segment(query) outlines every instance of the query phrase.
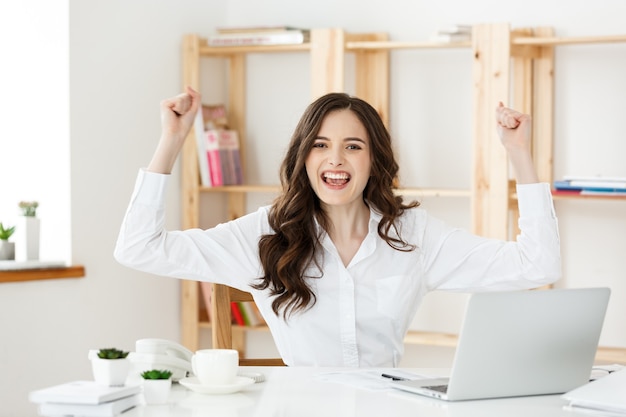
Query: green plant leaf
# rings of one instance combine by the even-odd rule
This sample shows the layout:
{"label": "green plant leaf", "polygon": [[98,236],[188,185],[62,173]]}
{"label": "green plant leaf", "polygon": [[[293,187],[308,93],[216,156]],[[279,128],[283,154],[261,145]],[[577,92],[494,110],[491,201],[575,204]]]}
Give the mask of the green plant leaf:
{"label": "green plant leaf", "polygon": [[102,348],[104,349],[100,349],[98,353],[98,357],[102,359],[122,359],[127,357],[129,353],[115,348]]}
{"label": "green plant leaf", "polygon": [[168,370],[164,370],[152,369],[153,370],[148,370],[141,373],[141,377],[144,379],[149,380],[161,380],[168,379],[172,376],[172,372]]}
{"label": "green plant leaf", "polygon": [[15,226],[14,226],[6,228],[5,227],[0,221],[0,240],[7,240],[11,237],[15,230]]}

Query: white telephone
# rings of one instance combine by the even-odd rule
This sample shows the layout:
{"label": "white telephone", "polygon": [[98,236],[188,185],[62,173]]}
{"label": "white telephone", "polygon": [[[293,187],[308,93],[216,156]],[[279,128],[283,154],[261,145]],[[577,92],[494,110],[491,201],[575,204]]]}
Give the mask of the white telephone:
{"label": "white telephone", "polygon": [[173,372],[172,378],[175,382],[185,377],[192,372],[191,359],[194,353],[181,345],[170,340],[150,338],[148,339],[140,339],[136,341],[136,351],[128,354],[131,361],[139,371],[153,369],[167,369]]}

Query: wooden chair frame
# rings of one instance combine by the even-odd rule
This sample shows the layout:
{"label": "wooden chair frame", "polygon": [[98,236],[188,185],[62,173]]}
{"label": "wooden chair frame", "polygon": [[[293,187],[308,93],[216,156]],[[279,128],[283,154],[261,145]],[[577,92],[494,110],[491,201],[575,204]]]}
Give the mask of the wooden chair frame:
{"label": "wooden chair frame", "polygon": [[[235,348],[233,342],[233,332],[234,328],[232,321],[231,302],[254,302],[251,294],[225,285],[218,284],[214,284],[211,307],[212,335],[213,348],[231,349]],[[284,366],[285,364],[281,358],[245,358],[240,352],[240,358],[239,362],[240,366]],[[246,335],[241,332],[242,338]]]}

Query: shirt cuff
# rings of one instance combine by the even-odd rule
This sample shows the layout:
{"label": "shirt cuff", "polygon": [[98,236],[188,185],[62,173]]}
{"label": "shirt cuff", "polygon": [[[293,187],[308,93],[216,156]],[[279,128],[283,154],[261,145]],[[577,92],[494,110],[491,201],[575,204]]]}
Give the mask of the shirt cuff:
{"label": "shirt cuff", "polygon": [[147,171],[144,169],[140,169],[136,181],[131,201],[136,204],[163,207],[166,190],[170,175],[151,172]]}
{"label": "shirt cuff", "polygon": [[548,183],[535,183],[531,184],[517,184],[516,188],[518,199],[518,204],[520,217],[540,217],[548,215],[554,218],[556,217],[550,186]]}

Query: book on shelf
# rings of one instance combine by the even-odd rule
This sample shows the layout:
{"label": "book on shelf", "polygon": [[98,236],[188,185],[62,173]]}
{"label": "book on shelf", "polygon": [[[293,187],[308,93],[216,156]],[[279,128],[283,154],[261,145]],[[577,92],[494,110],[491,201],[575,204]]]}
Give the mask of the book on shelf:
{"label": "book on shelf", "polygon": [[626,178],[614,177],[578,177],[580,178],[572,177],[565,177],[564,180],[559,182],[562,186],[568,184],[572,187],[589,188],[623,189],[626,190]]}
{"label": "book on shelf", "polygon": [[194,121],[194,133],[196,141],[196,146],[198,157],[198,166],[200,177],[201,185],[207,187],[212,186],[211,178],[210,174],[206,148],[205,133],[202,108],[199,108]]}
{"label": "book on shelf", "polygon": [[471,34],[472,30],[472,25],[462,24],[456,24],[450,26],[444,27],[440,29],[439,29],[437,33],[441,33],[454,34],[464,33],[465,34]]}
{"label": "book on shelf", "polygon": [[458,24],[440,29],[432,35],[431,35],[430,39],[432,42],[449,43],[462,42],[471,41],[472,35],[472,25],[467,25]]}
{"label": "book on shelf", "polygon": [[233,301],[232,303],[231,301],[231,310],[232,314],[233,322],[234,323],[240,326],[245,326],[246,324],[242,313],[238,304],[238,303]]}
{"label": "book on shelf", "polygon": [[142,403],[141,394],[135,394],[130,396],[125,397],[115,400],[98,404],[79,404],[57,403],[48,402],[42,403],[38,406],[39,414],[43,416],[71,416],[94,417],[115,417],[132,408]]}
{"label": "book on shelf", "polygon": [[212,105],[202,104],[201,106],[203,125],[204,130],[219,129],[227,129],[228,127],[227,115],[225,107],[223,104],[216,104]]}
{"label": "book on shelf", "polygon": [[251,326],[251,320],[248,314],[248,311],[245,306],[249,302],[236,302],[237,306],[243,320],[244,325],[247,326]]}
{"label": "book on shelf", "polygon": [[584,189],[580,191],[581,196],[582,195],[594,196],[626,196],[626,190],[622,189],[605,190],[599,189]]}
{"label": "book on shelf", "polygon": [[626,193],[626,179],[613,177],[608,179],[603,179],[588,177],[586,178],[573,178],[555,181],[553,185],[555,190],[560,191],[578,192],[583,195],[601,195],[622,194]]}
{"label": "book on shelf", "polygon": [[239,141],[237,132],[233,130],[219,129],[204,132],[205,146],[212,186],[231,185],[239,185],[243,183],[243,175],[241,161]]}
{"label": "book on shelf", "polygon": [[200,179],[202,186],[208,187],[226,185],[239,185],[243,183],[243,175],[241,162],[239,138],[236,131],[228,129],[225,109],[223,105],[207,105],[203,104],[199,110],[194,120],[194,132],[198,157]]}
{"label": "book on shelf", "polygon": [[233,322],[237,324],[242,326],[253,327],[257,327],[265,324],[265,321],[260,314],[258,308],[254,302],[232,302],[231,306],[233,310]]}
{"label": "book on shelf", "polygon": [[243,46],[264,45],[283,45],[300,44],[309,42],[310,34],[310,30],[294,29],[286,29],[277,31],[258,31],[240,32],[218,33],[207,37],[207,45],[215,47]]}
{"label": "book on shelf", "polygon": [[431,36],[430,41],[433,42],[445,43],[466,42],[471,41],[472,37],[471,38],[471,33],[436,33]]}
{"label": "book on shelf", "polygon": [[257,33],[270,32],[270,33],[287,31],[294,30],[309,31],[305,29],[292,26],[284,25],[263,25],[259,26],[241,26],[217,27],[217,34],[240,33]]}
{"label": "book on shelf", "polygon": [[66,383],[30,392],[29,397],[30,401],[36,403],[86,404],[96,405],[116,400],[136,394],[141,392],[141,385],[130,385],[109,387],[99,384],[94,381],[84,381],[80,380]]}
{"label": "book on shelf", "polygon": [[253,327],[257,327],[264,324],[266,322],[261,318],[255,303],[253,302],[240,302],[239,306],[243,313],[246,325]]}

